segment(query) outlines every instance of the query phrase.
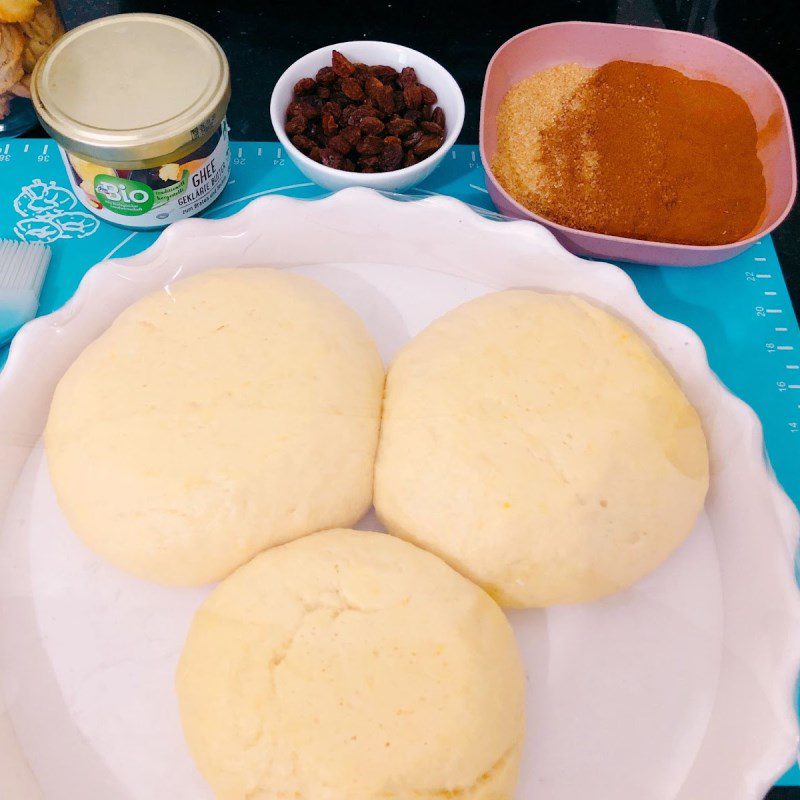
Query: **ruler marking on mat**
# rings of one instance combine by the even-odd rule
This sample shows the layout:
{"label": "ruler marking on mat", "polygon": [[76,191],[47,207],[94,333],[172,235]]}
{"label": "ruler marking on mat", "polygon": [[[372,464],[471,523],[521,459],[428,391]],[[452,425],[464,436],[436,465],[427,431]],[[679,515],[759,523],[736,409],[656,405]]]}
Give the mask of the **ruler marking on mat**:
{"label": "ruler marking on mat", "polygon": [[785,327],[776,327],[775,330],[777,332],[787,332],[789,328]]}
{"label": "ruler marking on mat", "polygon": [[773,278],[771,274],[762,273],[758,273],[755,277],[759,279],[768,279]]}
{"label": "ruler marking on mat", "polygon": [[23,151],[25,153],[27,153],[29,150],[30,145],[26,143]]}
{"label": "ruler marking on mat", "polygon": [[776,296],[778,292],[774,291],[765,291],[764,294],[766,296]]}
{"label": "ruler marking on mat", "polygon": [[766,313],[778,314],[783,313],[783,309],[766,309]]}
{"label": "ruler marking on mat", "polygon": [[768,258],[764,257],[757,257],[759,256],[753,258],[757,262],[766,262]]}
{"label": "ruler marking on mat", "polygon": [[794,346],[788,345],[780,345],[775,349],[779,350],[790,351],[794,350]]}
{"label": "ruler marking on mat", "polygon": [[46,155],[48,153],[49,145],[50,144],[45,143],[45,144],[42,151],[42,155]]}
{"label": "ruler marking on mat", "polygon": [[258,147],[257,152],[257,156],[260,157],[262,156],[262,148],[260,147]]}

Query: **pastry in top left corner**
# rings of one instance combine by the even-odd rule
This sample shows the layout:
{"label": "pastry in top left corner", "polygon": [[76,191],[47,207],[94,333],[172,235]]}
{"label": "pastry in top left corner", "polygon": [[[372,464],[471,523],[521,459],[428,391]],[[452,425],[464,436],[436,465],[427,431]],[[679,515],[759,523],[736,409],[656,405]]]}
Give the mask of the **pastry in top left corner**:
{"label": "pastry in top left corner", "polygon": [[58,501],[73,531],[92,549],[124,570],[167,585],[199,585],[221,579],[262,550],[326,528],[353,525],[370,507],[384,375],[377,347],[359,316],[331,292],[309,278],[265,268],[215,270],[180,280],[132,305],[74,361],[56,388],[45,432],[47,460]]}

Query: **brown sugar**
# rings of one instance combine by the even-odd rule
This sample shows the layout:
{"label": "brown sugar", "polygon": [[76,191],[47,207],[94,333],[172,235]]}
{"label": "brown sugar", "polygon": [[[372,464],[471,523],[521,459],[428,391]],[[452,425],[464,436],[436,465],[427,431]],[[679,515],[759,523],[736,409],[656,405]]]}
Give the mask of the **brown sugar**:
{"label": "brown sugar", "polygon": [[[757,225],[767,200],[762,166],[757,155],[756,124],[745,101],[730,89],[712,81],[690,79],[674,69],[619,60],[580,75],[578,65],[562,65],[568,72],[557,73],[555,67],[532,76],[510,91],[503,103],[498,121],[498,156],[492,164],[499,181],[519,202],[548,219],[572,227],[632,238],[700,245],[729,243],[747,236]],[[572,75],[572,86],[564,77]]]}

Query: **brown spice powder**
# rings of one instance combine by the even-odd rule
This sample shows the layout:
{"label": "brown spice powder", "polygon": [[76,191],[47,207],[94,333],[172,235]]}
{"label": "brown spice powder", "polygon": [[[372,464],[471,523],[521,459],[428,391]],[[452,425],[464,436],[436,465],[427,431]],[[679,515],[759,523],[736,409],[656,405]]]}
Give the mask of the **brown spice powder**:
{"label": "brown spice powder", "polygon": [[[757,135],[755,122],[743,98],[716,82],[693,80],[667,67],[617,61],[591,72],[568,92],[551,69],[536,74],[510,91],[502,106],[498,155],[492,165],[502,185],[526,207],[556,222],[572,227],[633,238],[701,245],[722,244],[742,239],[756,227],[766,203],[766,186],[756,149]],[[545,84],[559,96],[559,111],[537,126],[534,137],[527,136],[517,117],[546,93]]]}

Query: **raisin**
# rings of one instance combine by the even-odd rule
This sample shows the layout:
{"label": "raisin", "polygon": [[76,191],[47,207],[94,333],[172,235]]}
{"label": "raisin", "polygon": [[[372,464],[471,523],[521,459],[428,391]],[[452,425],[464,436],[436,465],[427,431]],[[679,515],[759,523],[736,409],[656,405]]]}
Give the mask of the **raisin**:
{"label": "raisin", "polygon": [[412,133],[404,139],[403,144],[404,148],[409,149],[413,149],[417,145],[424,135],[422,131],[415,129],[413,133]]}
{"label": "raisin", "polygon": [[324,134],[329,137],[335,134],[338,129],[338,125],[332,114],[323,114],[321,126]]}
{"label": "raisin", "polygon": [[371,76],[366,79],[364,88],[368,97],[378,102],[384,90],[384,85],[377,77]]}
{"label": "raisin", "polygon": [[402,162],[403,156],[403,149],[400,140],[396,137],[389,136],[384,139],[384,148],[379,157],[379,165],[382,171],[392,171],[398,168]]}
{"label": "raisin", "polygon": [[413,67],[406,67],[402,69],[397,80],[401,87],[405,88],[410,85],[419,83],[418,81],[416,73]]}
{"label": "raisin", "polygon": [[293,92],[296,96],[310,93],[316,88],[316,81],[312,78],[305,77],[298,81],[294,86]]}
{"label": "raisin", "polygon": [[423,136],[414,148],[413,153],[419,158],[424,158],[430,155],[441,147],[443,141],[441,137],[427,135],[429,136]]}
{"label": "raisin", "polygon": [[337,75],[331,66],[326,66],[317,71],[316,78],[317,82],[324,85],[329,86],[336,81]]}
{"label": "raisin", "polygon": [[364,98],[364,92],[357,80],[351,77],[342,78],[341,84],[343,93],[351,100],[360,100]]}
{"label": "raisin", "polygon": [[433,111],[432,118],[432,122],[438,125],[444,130],[445,128],[445,113],[441,107],[436,107]]}
{"label": "raisin", "polygon": [[365,104],[355,108],[350,116],[350,124],[358,125],[365,119],[371,117],[376,117],[376,113],[381,113],[371,105]]}
{"label": "raisin", "polygon": [[286,113],[287,120],[293,117],[300,116],[304,116],[305,107],[303,103],[294,99],[288,106]]}
{"label": "raisin", "polygon": [[394,111],[394,96],[391,87],[385,85],[378,100],[379,109],[388,114],[392,114]]}
{"label": "raisin", "polygon": [[408,151],[405,155],[403,161],[403,167],[408,167],[418,163],[417,159],[413,152],[414,151]]}
{"label": "raisin", "polygon": [[421,87],[422,91],[423,101],[426,104],[432,105],[436,103],[438,98],[434,90],[427,86],[423,85]]}
{"label": "raisin", "polygon": [[371,75],[372,75],[382,80],[390,79],[391,80],[398,78],[398,74],[397,70],[390,66],[382,65],[373,65],[368,68]]}
{"label": "raisin", "polygon": [[345,139],[352,147],[356,145],[360,138],[360,132],[357,126],[351,126],[342,131],[342,135]]}
{"label": "raisin", "polygon": [[432,117],[432,107],[426,104],[422,106],[422,119],[426,121],[431,121]]}
{"label": "raisin", "polygon": [[301,115],[309,119],[319,116],[319,110],[321,106],[321,102],[317,103],[310,102],[313,100],[319,100],[319,98],[304,97],[304,98],[293,101],[289,106],[287,110],[287,116],[296,116]]}
{"label": "raisin", "polygon": [[407,108],[404,96],[402,90],[395,90],[393,93],[395,112],[400,113],[406,110]]}
{"label": "raisin", "polygon": [[340,169],[344,161],[343,155],[335,150],[330,148],[324,148],[320,150],[321,163],[326,166],[336,169]]}
{"label": "raisin", "polygon": [[375,117],[364,117],[360,123],[360,129],[363,134],[371,134],[373,135],[381,133],[385,128],[384,123]]}
{"label": "raisin", "polygon": [[322,106],[321,112],[323,116],[327,114],[331,116],[338,122],[342,114],[342,110],[340,106],[333,102],[327,102]]}
{"label": "raisin", "polygon": [[419,125],[422,131],[432,134],[441,135],[443,134],[443,129],[437,123],[433,122],[425,121],[421,121]]}
{"label": "raisin", "polygon": [[390,134],[399,137],[403,137],[415,130],[415,126],[414,122],[400,117],[396,117],[389,122],[386,127]]}
{"label": "raisin", "polygon": [[384,140],[377,136],[371,135],[367,135],[356,146],[357,151],[362,155],[376,155],[382,151],[384,147]]}
{"label": "raisin", "polygon": [[315,146],[314,142],[309,137],[300,134],[291,137],[291,141],[302,153],[308,154]]}
{"label": "raisin", "polygon": [[334,50],[332,54],[332,68],[336,75],[343,78],[350,76],[355,72],[355,65],[347,59],[341,52]]}
{"label": "raisin", "polygon": [[403,91],[403,96],[406,104],[409,109],[418,109],[422,104],[422,92],[421,87],[417,84],[412,84],[405,87]]}
{"label": "raisin", "polygon": [[321,98],[326,100],[330,98],[331,94],[331,90],[326,86],[317,86],[316,93],[317,97]]}
{"label": "raisin", "polygon": [[379,160],[378,156],[361,156],[358,160],[358,165],[362,167],[369,167],[377,169],[379,165]]}
{"label": "raisin", "polygon": [[344,158],[341,168],[345,171],[352,172],[356,171],[356,166],[354,162],[348,158]]}
{"label": "raisin", "polygon": [[410,109],[403,113],[403,117],[406,119],[416,123],[421,117],[421,111],[417,109]]}
{"label": "raisin", "polygon": [[343,132],[334,136],[333,136],[328,139],[328,148],[334,150],[343,155],[349,153],[353,145],[349,138]]}
{"label": "raisin", "polygon": [[308,154],[311,159],[317,162],[321,162],[320,147],[314,146]]}
{"label": "raisin", "polygon": [[297,115],[288,120],[285,125],[286,133],[291,136],[303,133],[306,127],[306,121],[305,117],[301,115]]}
{"label": "raisin", "polygon": [[368,174],[377,173],[378,171],[377,167],[364,167],[360,170],[362,174]]}

